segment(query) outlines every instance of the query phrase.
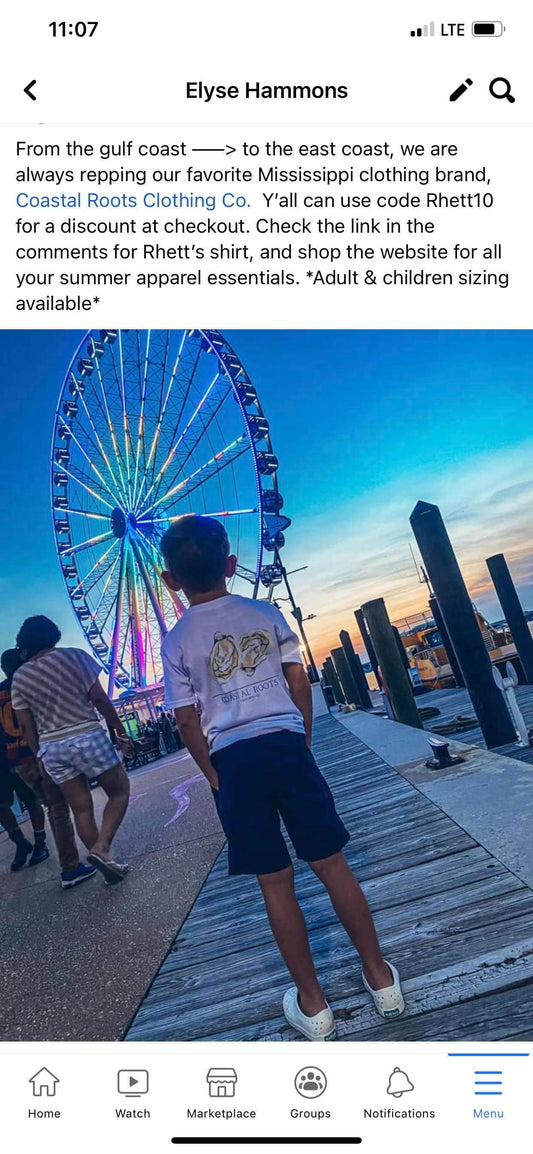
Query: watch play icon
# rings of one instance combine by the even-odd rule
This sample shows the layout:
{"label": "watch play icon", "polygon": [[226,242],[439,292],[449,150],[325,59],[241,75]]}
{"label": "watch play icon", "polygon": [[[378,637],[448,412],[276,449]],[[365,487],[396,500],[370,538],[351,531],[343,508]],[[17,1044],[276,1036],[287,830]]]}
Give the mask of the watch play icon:
{"label": "watch play icon", "polygon": [[139,1097],[143,1094],[147,1093],[149,1089],[149,1078],[148,1071],[144,1070],[120,1070],[118,1073],[118,1092],[129,1097]]}

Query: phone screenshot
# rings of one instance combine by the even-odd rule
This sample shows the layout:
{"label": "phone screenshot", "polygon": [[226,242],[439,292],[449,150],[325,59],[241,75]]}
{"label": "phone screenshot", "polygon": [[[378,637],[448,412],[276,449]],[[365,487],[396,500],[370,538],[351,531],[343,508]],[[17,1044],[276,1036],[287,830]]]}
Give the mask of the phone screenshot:
{"label": "phone screenshot", "polygon": [[531,185],[533,19],[525,4],[483,5],[302,3],[176,5],[31,1],[4,12],[0,131],[0,493],[0,1055],[3,1144],[58,1154],[226,1150],[359,1147],[370,1154],[526,1150],[533,1057],[533,374]]}

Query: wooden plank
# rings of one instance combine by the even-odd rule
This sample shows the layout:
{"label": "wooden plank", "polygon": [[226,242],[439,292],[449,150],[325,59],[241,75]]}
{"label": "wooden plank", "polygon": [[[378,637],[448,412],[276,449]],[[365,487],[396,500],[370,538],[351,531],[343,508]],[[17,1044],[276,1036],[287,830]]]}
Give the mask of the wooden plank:
{"label": "wooden plank", "polygon": [[[469,885],[440,887],[437,892],[413,895],[410,890],[404,891],[402,900],[398,889],[396,902],[392,898],[391,887],[380,881],[380,889],[375,888],[372,906],[376,923],[380,932],[390,932],[393,925],[405,925],[414,916],[419,923],[437,912],[441,915],[471,907],[477,911],[480,903],[499,895],[504,895],[523,888],[521,882],[506,871],[495,874],[491,871],[484,879],[477,878]],[[190,933],[188,943],[185,934],[180,943],[180,948],[172,953],[173,963],[169,962],[173,969],[184,969],[207,961],[212,958],[219,960],[230,956],[238,950],[246,951],[270,940],[270,931],[265,918],[251,924],[248,915],[232,920],[232,934],[221,941],[212,931],[212,927],[202,927],[202,937]],[[331,922],[331,906],[327,892],[322,888],[300,902],[310,932],[327,927]],[[406,891],[411,899],[406,902]],[[367,897],[371,896],[366,886]]]}
{"label": "wooden plank", "polygon": [[[313,955],[337,1017],[340,1037],[389,1037],[384,1031],[395,1024],[401,1037],[424,1037],[425,1019],[429,1038],[439,1029],[459,1030],[461,1007],[507,994],[526,973],[530,980],[533,962],[524,944],[533,939],[533,895],[530,889],[481,847],[433,803],[330,716],[315,724],[315,751],[319,763],[333,789],[339,811],[353,836],[346,853],[370,900],[385,953],[398,964],[411,1001],[410,1013],[399,1024],[379,1023],[362,985],[358,957],[332,910],[325,891],[310,870],[300,862],[296,867],[297,892],[309,927]],[[215,1039],[242,1040],[278,1036],[288,1040],[293,1036],[280,1016],[281,998],[289,980],[270,933],[255,878],[228,879],[226,855],[222,852],[131,1026],[129,1040]],[[508,1002],[515,1031],[527,1024],[515,1000]],[[480,1029],[487,1012],[465,1016],[472,1029]]]}

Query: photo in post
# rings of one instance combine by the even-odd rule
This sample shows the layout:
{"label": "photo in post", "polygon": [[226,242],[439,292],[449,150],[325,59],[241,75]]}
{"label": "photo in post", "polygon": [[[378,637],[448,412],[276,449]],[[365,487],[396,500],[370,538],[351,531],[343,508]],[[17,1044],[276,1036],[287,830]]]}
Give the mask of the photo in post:
{"label": "photo in post", "polygon": [[531,952],[533,865],[530,836],[533,703],[533,598],[530,508],[533,473],[527,414],[532,406],[530,331],[99,330],[1,331],[0,358],[6,382],[4,465],[11,495],[1,511],[7,551],[3,580],[0,813],[1,964],[4,988],[0,1032],[4,1041],[223,1041],[517,1039],[532,1035]]}

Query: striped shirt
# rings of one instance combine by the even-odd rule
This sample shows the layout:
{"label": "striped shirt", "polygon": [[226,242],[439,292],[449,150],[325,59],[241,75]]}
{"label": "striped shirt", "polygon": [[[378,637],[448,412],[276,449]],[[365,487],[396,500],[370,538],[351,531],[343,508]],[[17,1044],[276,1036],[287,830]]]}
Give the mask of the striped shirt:
{"label": "striped shirt", "polygon": [[94,658],[81,649],[61,647],[53,649],[39,657],[31,659],[14,674],[11,687],[12,705],[15,710],[29,709],[32,713],[40,740],[56,740],[78,731],[93,728],[99,724],[98,715],[88,696],[89,690],[99,678],[101,670]]}

